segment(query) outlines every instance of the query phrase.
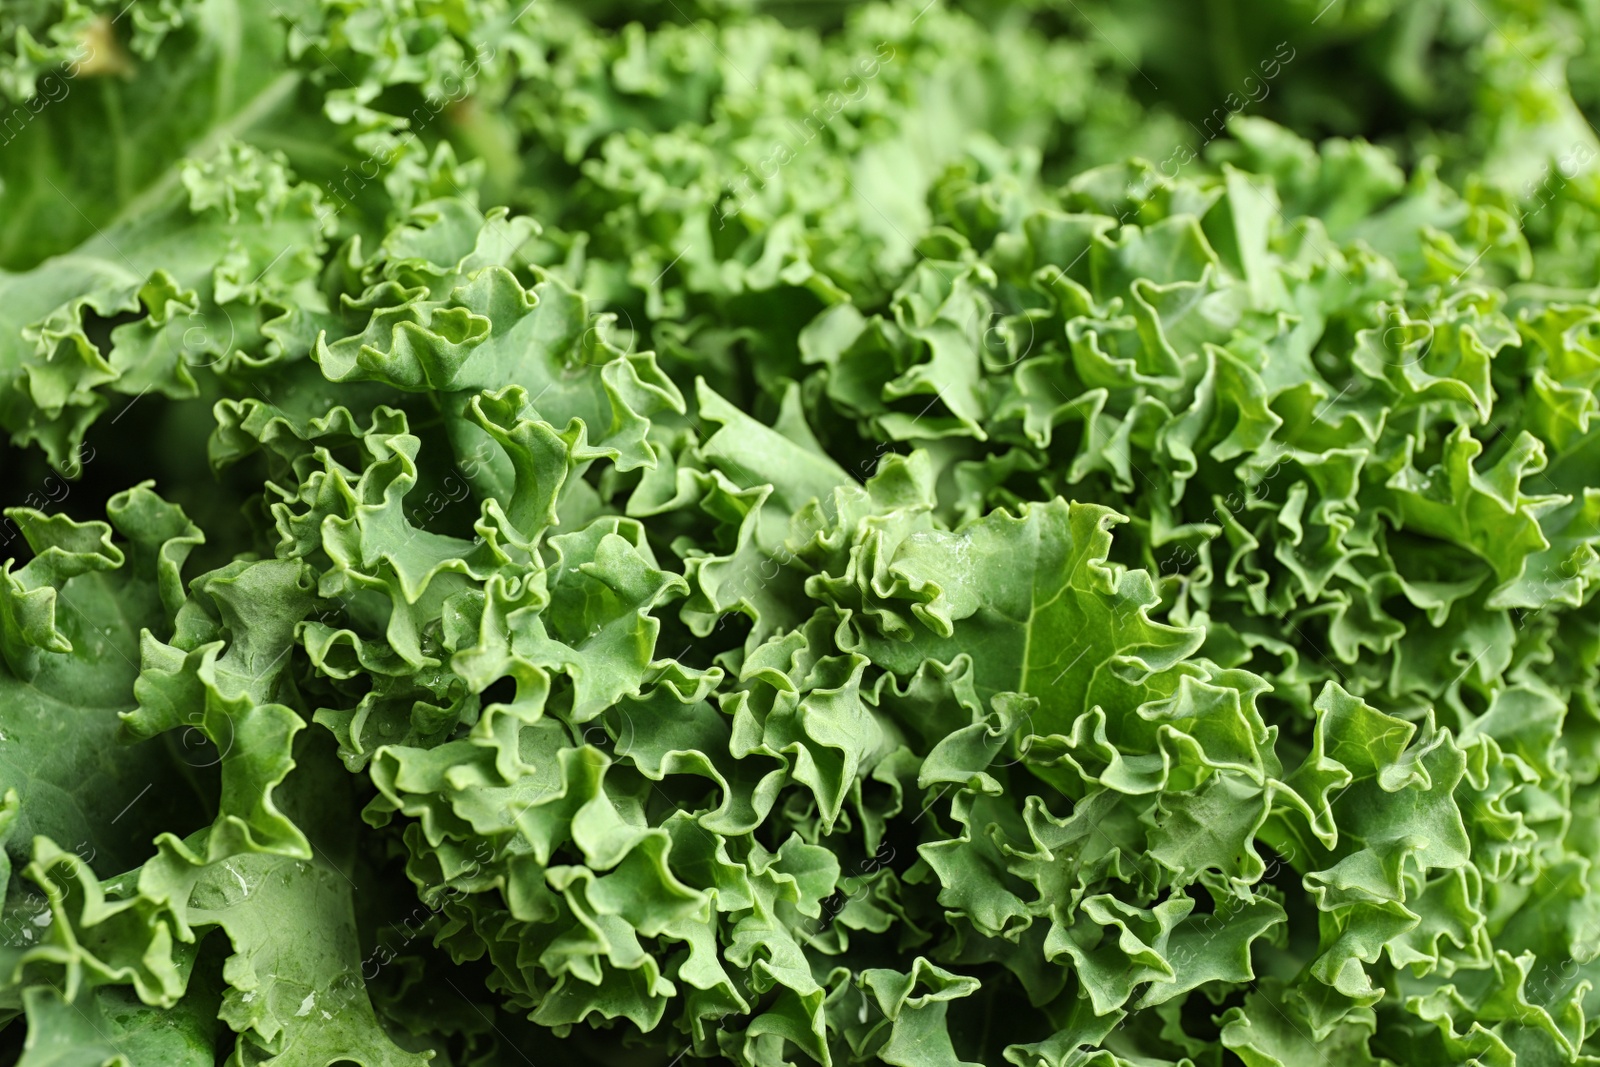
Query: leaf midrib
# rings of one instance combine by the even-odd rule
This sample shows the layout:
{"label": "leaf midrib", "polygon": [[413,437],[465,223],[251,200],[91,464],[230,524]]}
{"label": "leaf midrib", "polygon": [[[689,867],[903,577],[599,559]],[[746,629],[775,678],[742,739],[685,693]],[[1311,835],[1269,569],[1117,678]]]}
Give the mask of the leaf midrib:
{"label": "leaf midrib", "polygon": [[204,137],[195,142],[154,181],[125,203],[115,216],[97,229],[97,235],[79,247],[85,251],[103,244],[109,247],[111,242],[105,233],[146,215],[177,186],[184,161],[206,158],[214,153],[222,142],[251,127],[277,107],[298,85],[302,76],[298,71],[284,71],[264,87],[228,120],[212,127]]}

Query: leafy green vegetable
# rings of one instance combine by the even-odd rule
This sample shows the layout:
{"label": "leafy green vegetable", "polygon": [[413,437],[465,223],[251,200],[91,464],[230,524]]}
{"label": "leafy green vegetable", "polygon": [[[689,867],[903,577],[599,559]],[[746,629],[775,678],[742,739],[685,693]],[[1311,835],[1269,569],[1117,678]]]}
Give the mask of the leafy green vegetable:
{"label": "leafy green vegetable", "polygon": [[0,625],[0,1046],[23,1066],[501,1064],[1148,1067],[1600,1064],[1600,614],[1600,330],[1596,11],[1559,0],[1175,5],[1164,2],[597,3],[31,0],[0,9],[0,416],[5,435]]}

